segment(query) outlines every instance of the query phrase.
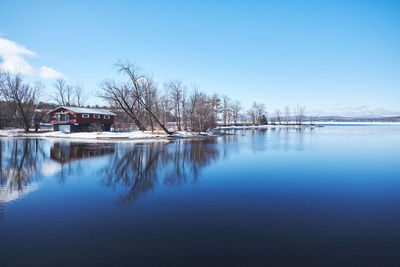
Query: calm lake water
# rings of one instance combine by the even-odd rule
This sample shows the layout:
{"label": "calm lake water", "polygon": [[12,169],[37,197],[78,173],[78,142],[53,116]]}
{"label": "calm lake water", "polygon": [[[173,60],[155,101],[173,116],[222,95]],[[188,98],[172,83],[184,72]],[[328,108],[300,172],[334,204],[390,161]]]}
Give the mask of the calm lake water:
{"label": "calm lake water", "polygon": [[331,265],[400,265],[400,126],[329,126],[301,131],[294,129],[238,130],[227,136],[197,140],[179,140],[168,142],[136,143],[83,143],[57,140],[0,138],[0,266],[104,266],[134,265],[138,266],[193,265],[262,266],[318,264],[322,266]]}

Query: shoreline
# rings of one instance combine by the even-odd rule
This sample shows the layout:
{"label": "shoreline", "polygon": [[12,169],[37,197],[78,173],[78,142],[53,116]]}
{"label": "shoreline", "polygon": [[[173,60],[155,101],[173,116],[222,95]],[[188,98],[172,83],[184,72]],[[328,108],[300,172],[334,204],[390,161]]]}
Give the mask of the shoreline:
{"label": "shoreline", "polygon": [[0,130],[0,138],[40,138],[55,139],[72,140],[86,142],[138,142],[171,141],[177,139],[195,139],[211,137],[216,137],[226,135],[226,133],[215,133],[212,131],[229,130],[252,129],[285,128],[297,129],[304,128],[317,128],[327,126],[400,126],[400,123],[396,122],[322,122],[317,122],[313,125],[308,124],[298,125],[292,124],[270,125],[253,125],[231,126],[218,126],[210,132],[192,132],[180,131],[170,135],[168,135],[162,132],[153,132],[149,131],[143,132],[139,131],[121,132],[86,132],[66,133],[58,131],[44,131],[25,133],[23,129],[16,129]]}
{"label": "shoreline", "polygon": [[220,136],[213,133],[203,133],[181,132],[177,132],[171,135],[160,133],[135,131],[127,132],[88,132],[66,133],[58,131],[47,131],[26,133],[21,129],[11,129],[9,130],[0,130],[0,138],[36,138],[51,139],[72,140],[86,142],[139,142],[168,141],[179,139],[194,139]]}

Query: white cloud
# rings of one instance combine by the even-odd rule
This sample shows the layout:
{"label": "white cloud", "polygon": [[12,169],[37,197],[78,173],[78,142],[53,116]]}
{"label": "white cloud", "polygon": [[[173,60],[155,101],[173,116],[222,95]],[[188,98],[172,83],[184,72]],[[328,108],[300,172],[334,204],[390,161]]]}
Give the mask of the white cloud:
{"label": "white cloud", "polygon": [[18,73],[27,74],[31,75],[34,74],[34,68],[29,64],[28,64],[24,58],[26,56],[31,57],[36,55],[36,53],[12,41],[0,37],[0,55],[4,61],[0,65],[0,69],[14,73]]}
{"label": "white cloud", "polygon": [[53,79],[64,78],[65,80],[65,76],[62,73],[55,70],[49,67],[43,66],[39,68],[38,72],[39,76],[45,79]]}
{"label": "white cloud", "polygon": [[7,71],[14,73],[18,73],[30,75],[34,75],[37,74],[41,77],[45,79],[49,79],[66,78],[63,74],[49,67],[43,66],[38,69],[36,69],[32,66],[26,61],[26,57],[32,57],[37,56],[37,54],[21,45],[9,40],[0,37],[0,56],[2,60],[0,63],[0,70]]}

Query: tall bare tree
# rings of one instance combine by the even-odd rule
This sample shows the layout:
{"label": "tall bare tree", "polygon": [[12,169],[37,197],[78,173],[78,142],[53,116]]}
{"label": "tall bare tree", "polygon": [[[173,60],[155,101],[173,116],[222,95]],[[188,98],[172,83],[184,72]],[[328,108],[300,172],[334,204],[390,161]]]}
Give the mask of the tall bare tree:
{"label": "tall bare tree", "polygon": [[33,118],[35,110],[40,93],[40,85],[31,86],[23,81],[22,75],[18,74],[14,75],[6,72],[5,77],[5,81],[3,81],[1,88],[1,92],[6,101],[9,102],[12,107],[16,112],[16,119],[19,126],[23,127],[26,132],[29,132],[32,118]]}
{"label": "tall bare tree", "polygon": [[257,102],[253,102],[253,104],[251,108],[248,113],[251,118],[252,123],[255,124],[259,124],[260,122],[261,116],[264,115],[263,122],[266,118],[265,105],[263,104],[258,104]]}
{"label": "tall bare tree", "polygon": [[6,75],[4,72],[0,71],[0,129],[4,127],[6,124],[6,119],[7,115],[6,113],[7,107],[6,107],[8,103],[4,102],[3,88],[3,86],[5,86],[6,79]]}
{"label": "tall bare tree", "polygon": [[55,81],[54,86],[56,90],[56,92],[54,96],[53,97],[56,102],[60,105],[65,106],[67,105],[67,95],[66,97],[67,91],[67,87],[66,82],[64,79],[60,78]]}
{"label": "tall bare tree", "polygon": [[287,126],[289,124],[290,110],[288,106],[286,106],[285,109],[285,120]]}
{"label": "tall bare tree", "polygon": [[229,97],[225,95],[222,98],[222,113],[224,125],[225,126],[229,123],[230,111],[231,105],[231,101]]}
{"label": "tall bare tree", "polygon": [[191,127],[193,131],[205,131],[211,128],[217,126],[214,124],[213,107],[214,109],[213,102],[213,98],[208,96],[204,93],[199,91],[196,87],[192,93],[190,97],[190,113]]}
{"label": "tall bare tree", "polygon": [[85,106],[86,103],[88,99],[88,96],[83,88],[81,84],[78,84],[74,86],[74,88],[73,92],[75,101],[74,105],[81,107]]}
{"label": "tall bare tree", "polygon": [[[149,86],[149,79],[144,75],[133,65],[129,63],[117,63],[116,66],[119,72],[125,74],[128,78],[128,82],[121,84],[111,81],[104,81],[100,86],[101,90],[100,97],[110,102],[118,103],[123,110],[132,118],[139,129],[143,131],[146,129],[143,122],[146,116],[148,116],[150,120],[154,120],[167,134],[171,134],[171,133],[157,116],[157,106],[153,103],[156,99],[151,98],[149,103],[148,98],[146,101],[146,87]],[[153,81],[151,86],[154,86]]]}
{"label": "tall bare tree", "polygon": [[233,118],[234,124],[237,124],[238,122],[238,120],[240,116],[240,112],[242,108],[241,106],[241,102],[237,100],[232,104],[232,108]]}
{"label": "tall bare tree", "polygon": [[305,108],[304,106],[298,105],[296,108],[296,122],[298,125],[302,125],[304,121],[304,114]]}
{"label": "tall bare tree", "polygon": [[276,122],[279,124],[281,124],[281,113],[280,109],[277,109],[275,112],[276,118]]}
{"label": "tall bare tree", "polygon": [[118,63],[117,66],[120,72],[127,74],[130,80],[132,87],[132,94],[141,107],[146,111],[167,134],[171,134],[171,133],[161,121],[159,120],[151,106],[146,104],[141,93],[141,85],[140,81],[147,78],[144,75],[140,74],[139,70],[133,65],[129,63]]}
{"label": "tall bare tree", "polygon": [[216,127],[218,124],[218,116],[220,112],[221,108],[221,101],[218,95],[216,93],[211,96],[212,112],[212,122]]}
{"label": "tall bare tree", "polygon": [[184,86],[182,82],[178,80],[173,80],[175,81],[170,81],[166,83],[166,87],[170,94],[171,98],[174,108],[174,114],[177,127],[178,131],[182,130],[181,124],[183,108],[184,96]]}
{"label": "tall bare tree", "polygon": [[118,105],[133,121],[136,125],[141,131],[145,131],[146,129],[138,113],[138,104],[136,100],[132,95],[130,87],[125,84],[118,84],[113,81],[103,81],[99,86],[101,90],[100,97],[104,99],[110,103],[114,103]]}

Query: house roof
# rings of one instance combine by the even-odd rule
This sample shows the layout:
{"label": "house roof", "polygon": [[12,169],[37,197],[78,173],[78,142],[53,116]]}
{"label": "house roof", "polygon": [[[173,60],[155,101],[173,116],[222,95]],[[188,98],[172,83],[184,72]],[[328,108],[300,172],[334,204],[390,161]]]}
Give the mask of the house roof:
{"label": "house roof", "polygon": [[76,113],[83,114],[94,114],[105,115],[109,115],[116,116],[116,114],[104,109],[85,108],[77,107],[60,106],[50,111],[49,110],[48,114],[53,112],[57,110],[58,109],[63,108],[71,111]]}

